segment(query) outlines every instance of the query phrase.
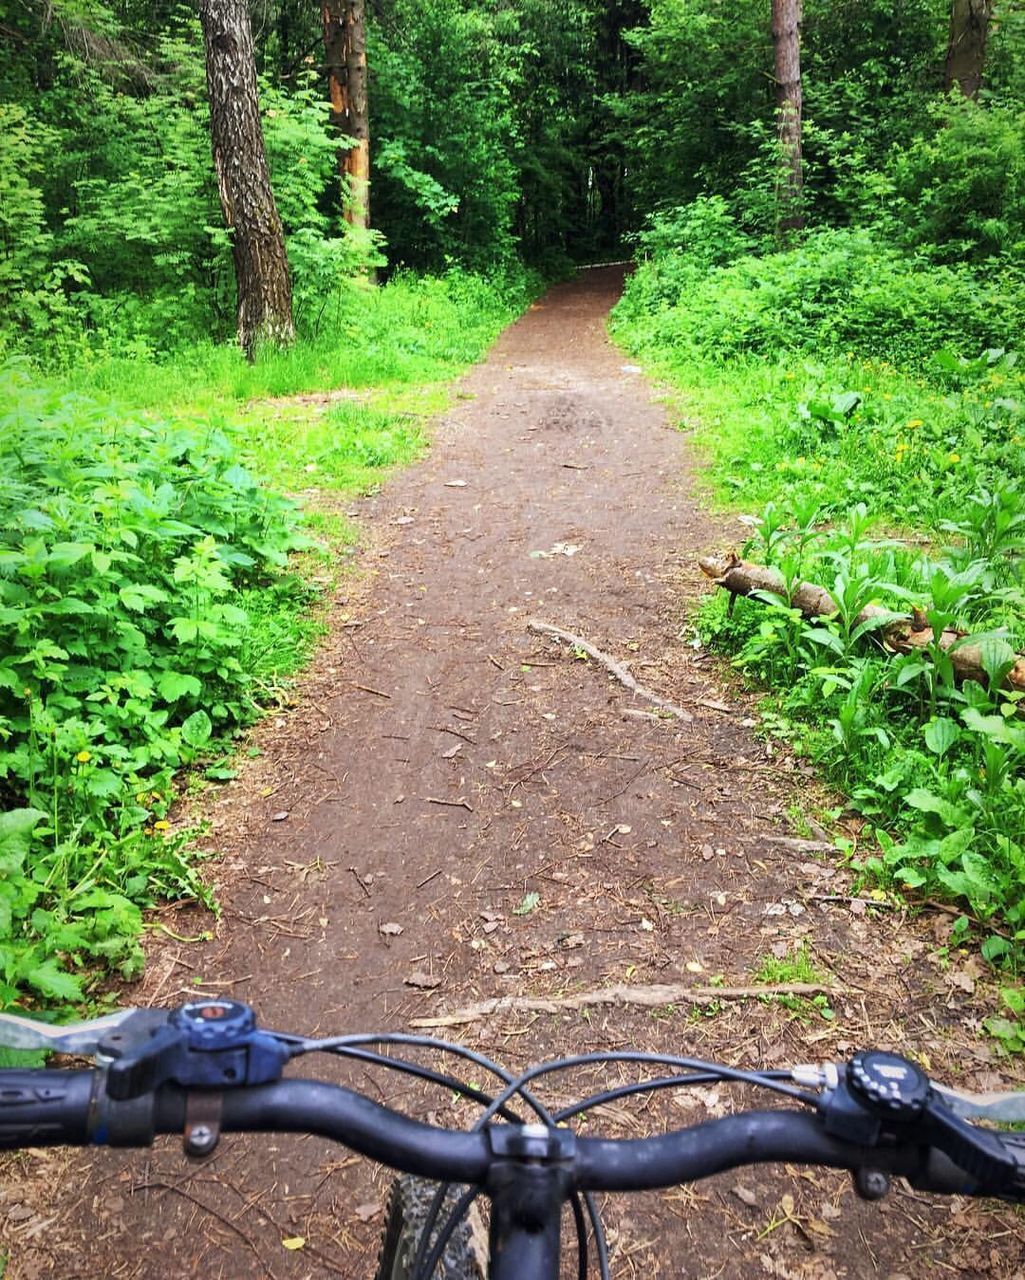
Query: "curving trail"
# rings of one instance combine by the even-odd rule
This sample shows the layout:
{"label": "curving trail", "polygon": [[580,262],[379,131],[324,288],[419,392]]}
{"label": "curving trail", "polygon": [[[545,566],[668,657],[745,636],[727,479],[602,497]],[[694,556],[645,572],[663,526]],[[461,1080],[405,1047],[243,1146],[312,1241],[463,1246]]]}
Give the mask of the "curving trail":
{"label": "curving trail", "polygon": [[[359,505],[369,535],[363,588],[336,607],[334,626],[294,711],[260,730],[261,758],[207,807],[213,846],[230,851],[222,866],[224,911],[213,941],[199,948],[163,938],[152,954],[143,996],[165,1002],[198,990],[250,999],[266,1024],[309,1032],[408,1027],[410,1021],[504,995],[556,996],[624,984],[750,985],[763,962],[807,942],[816,971],[833,987],[834,1021],[743,998],[700,1007],[625,1005],[495,1012],[453,1032],[513,1065],[553,1052],[633,1044],[766,1064],[828,1056],[867,1041],[928,1053],[934,1069],[993,1074],[984,1046],[963,1032],[974,1016],[970,997],[929,960],[942,936],[895,913],[868,913],[821,850],[787,835],[786,812],[802,808],[800,768],[753,737],[749,705],[717,686],[714,665],[693,647],[685,622],[696,587],[695,555],[732,542],[731,530],[703,511],[690,479],[684,440],[603,330],[623,277],[603,268],[555,289],[502,337],[487,362],[471,372],[428,457]],[[38,1166],[44,1180],[61,1170],[61,1220],[16,1245],[9,1275],[129,1279],[197,1274],[215,1280],[371,1275],[385,1176],[319,1141],[226,1141],[211,1162],[187,1167],[173,1143],[154,1152]],[[794,1177],[750,1171],[668,1195],[609,1205],[618,1277],[761,1277],[1012,1276],[1024,1264],[1019,1222],[1008,1212],[938,1205],[901,1192],[881,1207],[860,1205],[846,1180],[819,1172]],[[658,717],[604,667],[527,628],[533,618],[581,636],[692,718]],[[726,1092],[705,1089],[689,1102],[610,1108],[603,1122],[621,1133],[722,1112]],[[467,1116],[447,1098],[356,1074],[357,1082],[454,1124]],[[280,1241],[299,1235],[306,1247],[286,1251]]]}

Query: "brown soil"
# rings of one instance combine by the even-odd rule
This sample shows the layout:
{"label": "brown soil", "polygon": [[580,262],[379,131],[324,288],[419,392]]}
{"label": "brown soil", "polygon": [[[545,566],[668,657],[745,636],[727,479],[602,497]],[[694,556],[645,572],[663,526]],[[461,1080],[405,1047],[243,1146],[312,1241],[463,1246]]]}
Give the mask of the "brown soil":
{"label": "brown soil", "polygon": [[[977,1032],[987,995],[971,962],[943,950],[950,921],[867,907],[827,855],[791,839],[786,819],[810,806],[802,767],[754,737],[750,703],[724,688],[686,623],[698,585],[695,555],[732,542],[731,529],[697,504],[683,439],[603,330],[622,275],[604,268],[554,290],[503,336],[488,361],[467,376],[458,409],[440,427],[428,458],[358,505],[368,534],[363,591],[336,603],[333,627],[294,710],[265,724],[255,739],[264,754],[208,804],[224,909],[212,942],[191,946],[157,933],[140,1001],[168,1003],[201,990],[251,1000],[267,1025],[313,1033],[407,1028],[412,1020],[502,994],[559,995],[621,983],[750,984],[766,956],[787,955],[802,943],[832,986],[833,1022],[811,1007],[757,1001],[496,1014],[451,1032],[514,1067],[556,1053],[628,1046],[698,1054],[744,1065],[827,1059],[868,1043],[914,1051],[945,1077],[992,1088],[1009,1079]],[[210,1162],[190,1166],[170,1141],[147,1153],[25,1156],[3,1194],[11,1277],[314,1277],[371,1275],[387,1174],[319,1140],[225,1140]],[[882,1205],[862,1205],[845,1177],[818,1171],[752,1169],[660,1196],[609,1200],[614,1276],[765,1277],[1025,1276],[1022,1217],[1011,1210],[896,1191]],[[725,1111],[734,1095],[712,1088],[679,1100],[607,1107],[600,1127],[631,1135]],[[601,666],[526,628],[531,617],[571,630],[630,668],[637,681],[690,710],[692,721],[656,717]],[[465,1123],[471,1109],[391,1078],[354,1071],[358,1085],[444,1123]],[[557,1099],[588,1091],[593,1079],[554,1086]],[[210,927],[202,918],[176,917],[175,932]],[[533,911],[515,914],[527,894],[540,895]]]}

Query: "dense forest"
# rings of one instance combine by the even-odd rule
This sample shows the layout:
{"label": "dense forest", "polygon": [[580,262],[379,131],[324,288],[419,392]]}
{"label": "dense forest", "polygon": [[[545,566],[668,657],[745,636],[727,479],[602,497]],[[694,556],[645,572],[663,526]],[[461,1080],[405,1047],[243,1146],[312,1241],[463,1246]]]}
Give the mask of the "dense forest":
{"label": "dense forest", "polygon": [[[784,589],[729,610],[715,599],[702,612],[702,635],[776,696],[767,723],[817,762],[867,823],[876,843],[857,867],[877,885],[959,903],[958,936],[979,938],[990,961],[1015,969],[1025,934],[1025,740],[1011,674],[1025,634],[1022,378],[1013,352],[1025,328],[1025,4],[1008,0],[644,0],[271,0],[139,5],[132,0],[0,0],[0,797],[8,811],[0,820],[0,999],[78,1000],[95,963],[137,972],[140,909],[162,894],[206,892],[180,841],[166,836],[175,769],[197,761],[213,782],[231,773],[212,749],[271,700],[280,674],[312,641],[309,577],[288,567],[352,536],[322,513],[300,530],[291,493],[313,467],[352,487],[420,447],[401,389],[450,378],[548,281],[587,263],[629,256],[639,261],[612,322],[616,339],[675,386],[694,415],[715,499],[752,516],[748,554],[792,584],[809,577],[828,588],[837,607],[828,621],[806,619]],[[338,405],[318,437],[278,436],[247,404],[328,387],[386,388],[370,405]],[[867,604],[922,617],[932,642],[908,654],[865,649]],[[984,678],[961,680],[944,633],[978,639]],[[1025,1048],[1021,993],[1008,986],[1009,1016],[993,1023],[1009,1048]]]}
{"label": "dense forest", "polygon": [[[546,270],[623,253],[646,228],[648,248],[678,234],[683,209],[724,210],[748,249],[764,249],[780,236],[778,93],[770,3],[526,1],[522,3],[382,0],[378,5],[335,4],[342,20],[359,25],[366,84],[361,113],[342,101],[346,68],[334,63],[331,8],[261,2],[251,15],[262,130],[291,269],[296,324],[308,336],[326,322],[336,292],[361,268],[496,270],[520,260]],[[203,34],[198,16],[186,6],[37,5],[28,0],[3,6],[0,93],[3,115],[2,350],[31,352],[49,364],[99,350],[165,352],[201,337],[231,334],[235,284],[211,151]],[[917,252],[936,265],[967,264],[992,288],[1023,236],[1021,130],[1023,13],[1020,6],[909,0],[894,4],[827,0],[806,6],[800,41],[803,179],[788,221],[809,228],[858,228],[899,253]],[[353,218],[349,154],[370,150],[369,218]],[[970,49],[976,80],[964,93],[954,56],[977,10],[987,16],[986,36]],[[958,296],[950,320],[986,337],[1014,318],[980,320],[980,302]],[[726,254],[719,227],[708,227],[713,249]],[[947,287],[975,292],[955,271]]]}

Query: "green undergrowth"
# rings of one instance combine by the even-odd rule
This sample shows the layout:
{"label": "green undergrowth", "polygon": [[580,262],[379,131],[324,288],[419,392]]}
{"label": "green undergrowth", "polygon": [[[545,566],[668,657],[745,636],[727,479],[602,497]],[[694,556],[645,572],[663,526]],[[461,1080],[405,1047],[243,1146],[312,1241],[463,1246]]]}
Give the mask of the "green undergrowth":
{"label": "green undergrowth", "polygon": [[[1009,1049],[1025,1049],[1025,1004],[1016,982],[1025,961],[1025,723],[1018,693],[1002,686],[1025,640],[1025,376],[1007,342],[1021,300],[1013,269],[990,265],[990,291],[1006,300],[985,322],[973,310],[957,335],[950,314],[932,315],[931,287],[986,288],[979,274],[919,264],[921,306],[894,255],[846,233],[824,233],[790,253],[758,258],[719,237],[729,262],[718,264],[691,225],[691,251],[659,251],[635,276],[613,322],[616,337],[663,378],[705,468],[703,479],[720,508],[741,513],[740,554],[777,571],[779,587],[730,604],[722,591],[706,600],[697,621],[705,644],[728,656],[751,683],[771,691],[763,710],[763,727],[813,761],[866,824],[848,855],[863,877],[921,900],[941,898],[959,905],[951,945],[977,944],[1003,977],[1005,1010],[987,1024]],[[950,629],[977,639],[981,664],[977,679],[960,680],[941,638]],[[806,620],[789,600],[801,580],[825,587],[835,607],[830,617]],[[885,624],[913,613],[924,645],[902,655],[880,642]],[[817,289],[823,279],[844,285],[840,295]],[[713,317],[708,299],[717,288],[721,309]]]}
{"label": "green undergrowth", "polygon": [[375,488],[389,467],[410,461],[425,444],[425,418],[446,403],[445,382],[479,355],[526,297],[522,291],[456,275],[449,280],[403,280],[376,291],[364,289],[335,343],[261,353],[252,366],[230,349],[202,348],[166,364],[108,361],[47,377],[22,358],[0,366],[0,809],[0,1006],[57,1008],[90,997],[112,970],[131,980],[141,971],[143,910],[160,899],[209,898],[187,838],[168,819],[183,768],[215,782],[235,776],[226,752],[234,735],[278,699],[322,632],[315,599],[355,541],[355,529],[339,510],[338,497]]}

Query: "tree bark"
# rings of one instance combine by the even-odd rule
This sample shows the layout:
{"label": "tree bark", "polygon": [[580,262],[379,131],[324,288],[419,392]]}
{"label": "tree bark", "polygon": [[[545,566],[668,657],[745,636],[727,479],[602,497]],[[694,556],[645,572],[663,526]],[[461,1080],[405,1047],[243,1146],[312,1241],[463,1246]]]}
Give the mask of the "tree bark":
{"label": "tree bark", "polygon": [[945,79],[947,91],[957,84],[966,98],[976,98],[982,83],[988,30],[993,10],[993,0],[952,0],[948,49],[946,58]]}
{"label": "tree bark", "polygon": [[365,0],[325,0],[322,10],[332,121],[352,144],[339,147],[338,170],[342,180],[345,203],[344,215],[349,224],[366,229],[369,225],[369,192],[370,164],[365,17]]}
{"label": "tree bark", "polygon": [[772,29],[775,58],[775,78],[777,89],[777,135],[782,156],[782,170],[777,188],[780,231],[799,229],[803,226],[802,91],[800,53],[800,30],[802,19],[802,0],[772,0]]}
{"label": "tree bark", "polygon": [[[722,563],[706,557],[698,562],[704,574],[733,595],[751,596],[761,591],[783,596],[787,590],[782,576],[776,569],[743,561],[731,556]],[[892,619],[877,632],[886,648],[897,653],[923,652],[934,643],[933,628],[917,613],[893,619],[893,612],[874,605],[868,605],[856,616],[855,625],[879,617],[888,617]],[[941,633],[938,644],[948,655],[958,680],[972,679],[985,686],[989,683],[980,647],[962,632],[949,629]],[[809,618],[828,617],[837,612],[835,601],[826,589],[812,583],[802,582],[793,589],[789,597],[791,605]],[[1025,657],[1019,655],[1004,681],[1005,688],[1025,693]]]}
{"label": "tree bark", "polygon": [[212,148],[223,214],[231,236],[237,287],[237,326],[239,343],[250,360],[258,343],[266,341],[281,345],[294,341],[291,284],[282,224],[272,193],[260,119],[252,32],[245,0],[200,0],[200,15],[204,34]]}

